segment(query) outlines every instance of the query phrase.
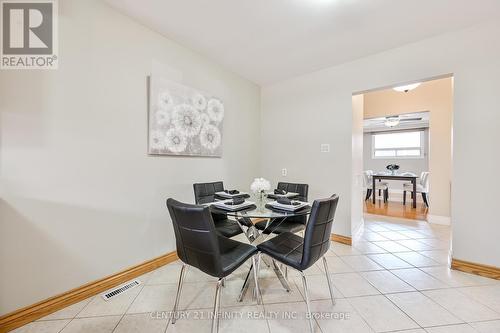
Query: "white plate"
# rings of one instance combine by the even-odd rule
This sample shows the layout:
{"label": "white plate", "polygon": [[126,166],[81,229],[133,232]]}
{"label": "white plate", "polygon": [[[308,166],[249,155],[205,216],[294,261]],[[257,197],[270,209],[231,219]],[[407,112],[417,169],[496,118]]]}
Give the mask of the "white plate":
{"label": "white plate", "polygon": [[282,204],[277,202],[278,201],[273,201],[268,203],[271,207],[282,210],[291,211],[295,211],[305,207],[309,205],[309,203],[308,202],[294,201],[295,202],[300,202],[300,204],[295,206]]}
{"label": "white plate", "polygon": [[232,198],[236,197],[249,195],[245,192],[241,192],[237,194],[230,194],[222,191],[220,192],[219,192],[214,193],[218,196],[226,198]]}
{"label": "white plate", "polygon": [[289,197],[294,197],[299,195],[299,193],[292,192],[288,192],[285,194],[274,194],[274,192],[270,192],[266,194],[268,195],[268,196],[281,198],[282,197],[291,198]]}
{"label": "white plate", "polygon": [[255,204],[254,202],[250,201],[246,201],[238,205],[227,205],[224,203],[228,202],[232,202],[232,199],[228,199],[230,200],[225,200],[213,202],[210,204],[218,208],[230,211],[235,211],[240,210],[246,208]]}

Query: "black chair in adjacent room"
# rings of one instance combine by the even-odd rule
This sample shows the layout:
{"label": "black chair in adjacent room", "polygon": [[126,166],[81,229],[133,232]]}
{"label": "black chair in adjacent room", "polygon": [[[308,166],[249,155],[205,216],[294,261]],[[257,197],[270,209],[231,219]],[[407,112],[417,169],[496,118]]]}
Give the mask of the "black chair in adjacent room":
{"label": "black chair in adjacent room", "polygon": [[304,271],[322,258],[328,283],[332,304],[335,304],[335,299],[333,293],[333,286],[331,282],[327,262],[324,255],[328,250],[330,246],[330,237],[335,213],[339,198],[337,194],[332,197],[314,201],[306,228],[304,238],[289,232],[282,233],[273,238],[258,245],[259,255],[259,261],[261,253],[268,255],[275,260],[300,272],[302,279],[307,308],[311,332],[313,332],[313,320],[311,314],[307,283]]}
{"label": "black chair in adjacent room", "polygon": [[[203,183],[199,183],[193,184],[195,199],[195,203],[199,205],[200,204],[210,203],[215,201],[215,193],[219,192],[224,191],[224,186],[222,181],[216,181],[218,182]],[[236,221],[229,219],[227,215],[218,213],[213,213],[212,215],[214,222],[216,230],[222,235],[226,237],[233,237],[243,232],[240,226]],[[242,221],[243,225],[248,225],[247,221]]]}
{"label": "black chair in adjacent room", "polygon": [[[256,267],[256,258],[257,250],[254,246],[236,241],[220,235],[216,230],[212,216],[208,207],[183,203],[170,198],[166,202],[171,217],[175,233],[177,254],[182,263],[175,303],[172,314],[172,324],[175,324],[182,286],[187,266],[193,266],[211,276],[218,278],[215,292],[214,311],[212,326],[212,332],[218,332],[221,286],[225,278],[251,257],[253,266]],[[254,269],[254,295],[260,304],[260,296],[257,278],[257,269]]]}
{"label": "black chair in adjacent room", "polygon": [[[256,228],[260,230],[264,230],[264,233],[270,234],[268,233],[280,234],[286,232],[296,233],[304,230],[307,220],[307,216],[306,215],[300,216],[289,217],[282,221],[277,221],[273,222],[266,228],[267,221],[260,221],[255,224]],[[279,182],[276,189],[283,190],[286,192],[291,192],[298,193],[298,196],[292,199],[307,202],[308,200],[308,184],[299,184],[295,183]]]}

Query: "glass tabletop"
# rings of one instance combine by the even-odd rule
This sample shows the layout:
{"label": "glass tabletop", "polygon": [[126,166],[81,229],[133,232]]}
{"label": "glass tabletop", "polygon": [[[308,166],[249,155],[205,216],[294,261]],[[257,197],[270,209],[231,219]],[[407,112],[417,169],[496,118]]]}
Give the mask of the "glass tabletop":
{"label": "glass tabletop", "polygon": [[372,175],[379,176],[394,176],[411,177],[417,177],[417,175],[411,172],[398,172],[394,173],[387,171],[380,171],[375,173]]}
{"label": "glass tabletop", "polygon": [[210,208],[213,213],[218,213],[233,217],[256,218],[263,218],[270,219],[283,218],[295,216],[301,216],[310,214],[311,209],[310,205],[299,209],[295,211],[278,210],[269,206],[268,203],[275,200],[265,198],[263,204],[255,204],[241,210],[235,211],[230,211],[211,205]]}

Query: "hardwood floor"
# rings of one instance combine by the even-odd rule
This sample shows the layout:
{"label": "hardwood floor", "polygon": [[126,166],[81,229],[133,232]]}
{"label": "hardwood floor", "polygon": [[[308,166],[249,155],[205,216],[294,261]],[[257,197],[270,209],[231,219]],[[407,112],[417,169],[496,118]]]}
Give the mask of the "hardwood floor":
{"label": "hardwood floor", "polygon": [[417,202],[417,208],[415,209],[412,208],[410,202],[403,206],[402,202],[394,201],[389,201],[385,204],[382,199],[377,198],[375,205],[372,203],[371,199],[365,201],[364,206],[364,212],[371,214],[380,215],[410,219],[423,220],[427,220],[427,216],[428,210],[424,203]]}

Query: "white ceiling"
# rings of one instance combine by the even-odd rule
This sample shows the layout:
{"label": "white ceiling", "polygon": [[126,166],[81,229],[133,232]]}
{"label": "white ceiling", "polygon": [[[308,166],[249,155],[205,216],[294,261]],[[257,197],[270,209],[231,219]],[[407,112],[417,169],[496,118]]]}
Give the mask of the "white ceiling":
{"label": "white ceiling", "polygon": [[109,4],[136,20],[169,38],[209,58],[248,79],[262,85],[271,83],[345,62],[436,35],[468,26],[500,16],[500,0],[473,1],[469,0],[140,0],[104,0]]}

